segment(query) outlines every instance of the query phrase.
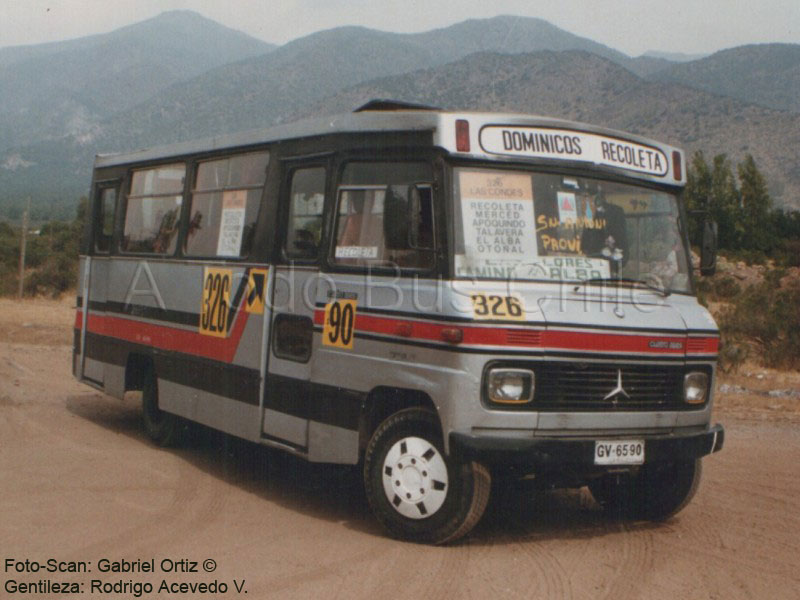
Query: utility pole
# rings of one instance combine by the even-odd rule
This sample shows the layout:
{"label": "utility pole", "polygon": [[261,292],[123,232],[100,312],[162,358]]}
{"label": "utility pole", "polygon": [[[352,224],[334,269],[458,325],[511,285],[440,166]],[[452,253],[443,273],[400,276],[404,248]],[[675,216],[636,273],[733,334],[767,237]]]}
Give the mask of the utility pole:
{"label": "utility pole", "polygon": [[23,214],[21,237],[20,257],[19,264],[18,297],[21,300],[23,296],[26,252],[27,232],[29,226],[30,196],[27,200],[26,208]]}

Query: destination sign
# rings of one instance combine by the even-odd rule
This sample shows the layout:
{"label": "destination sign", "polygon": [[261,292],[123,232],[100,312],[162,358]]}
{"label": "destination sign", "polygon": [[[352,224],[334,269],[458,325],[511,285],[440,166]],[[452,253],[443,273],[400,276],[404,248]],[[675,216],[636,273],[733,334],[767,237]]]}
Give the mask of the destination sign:
{"label": "destination sign", "polygon": [[578,131],[535,127],[489,125],[480,129],[480,145],[486,153],[529,158],[552,158],[595,163],[662,177],[669,172],[668,160],[665,154],[657,148],[621,139]]}

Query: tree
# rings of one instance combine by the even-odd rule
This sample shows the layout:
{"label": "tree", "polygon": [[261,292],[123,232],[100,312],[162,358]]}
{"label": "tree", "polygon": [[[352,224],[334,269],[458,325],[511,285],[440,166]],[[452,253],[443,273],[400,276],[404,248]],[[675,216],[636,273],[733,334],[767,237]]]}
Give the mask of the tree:
{"label": "tree", "polygon": [[696,151],[692,157],[687,169],[687,183],[684,194],[687,210],[689,214],[689,238],[691,243],[699,245],[702,232],[701,228],[703,219],[699,214],[709,208],[707,205],[711,194],[711,173],[705,159],[702,151]]}
{"label": "tree", "polygon": [[740,208],[741,216],[737,224],[737,232],[739,239],[740,247],[763,252],[771,250],[775,245],[775,237],[769,229],[771,201],[765,179],[756,166],[754,158],[749,153],[737,168],[740,187]]}
{"label": "tree", "polygon": [[718,244],[720,248],[729,249],[735,249],[738,241],[737,230],[737,223],[739,219],[739,194],[731,166],[726,154],[719,154],[714,157],[711,177],[710,208],[710,216],[718,223]]}

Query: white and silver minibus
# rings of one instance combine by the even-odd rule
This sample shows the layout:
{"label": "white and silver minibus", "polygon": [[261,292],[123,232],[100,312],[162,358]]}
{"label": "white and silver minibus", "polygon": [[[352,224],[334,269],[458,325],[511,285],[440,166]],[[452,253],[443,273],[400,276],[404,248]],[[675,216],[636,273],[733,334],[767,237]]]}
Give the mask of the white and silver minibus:
{"label": "white and silver minibus", "polygon": [[518,114],[458,113],[389,101],[373,101],[352,113],[206,140],[95,158],[90,217],[82,239],[73,361],[74,376],[114,397],[140,390],[145,431],[158,445],[172,444],[188,420],[316,462],[360,465],[367,497],[375,516],[393,537],[427,543],[444,543],[468,534],[484,512],[493,482],[513,474],[552,487],[588,487],[600,506],[632,518],[662,520],[682,509],[698,489],[702,457],[722,448],[724,428],[710,423],[719,333],[714,321],[695,297],[681,192],[687,177],[682,151],[642,137],[573,122]]}

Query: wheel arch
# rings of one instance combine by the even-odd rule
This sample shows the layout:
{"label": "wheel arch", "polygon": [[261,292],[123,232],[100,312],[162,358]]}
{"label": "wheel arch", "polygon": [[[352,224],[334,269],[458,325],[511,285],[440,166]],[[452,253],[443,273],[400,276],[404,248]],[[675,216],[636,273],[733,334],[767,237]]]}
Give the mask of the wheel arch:
{"label": "wheel arch", "polygon": [[372,389],[367,395],[363,402],[360,416],[359,429],[359,452],[362,457],[369,441],[373,433],[386,418],[402,410],[410,408],[423,408],[434,414],[441,430],[441,422],[437,408],[432,398],[425,391],[387,386],[379,386]]}
{"label": "wheel arch", "polygon": [[148,370],[154,367],[154,362],[152,357],[145,354],[131,353],[127,358],[125,372],[125,384],[124,391],[140,391],[143,389],[145,376]]}

